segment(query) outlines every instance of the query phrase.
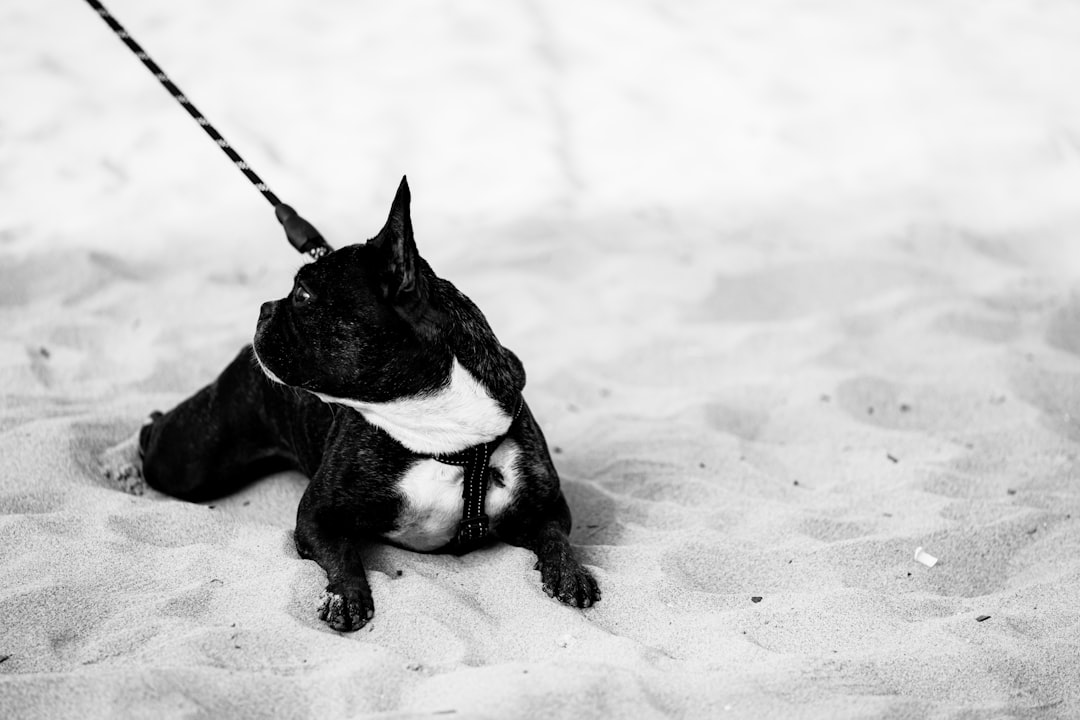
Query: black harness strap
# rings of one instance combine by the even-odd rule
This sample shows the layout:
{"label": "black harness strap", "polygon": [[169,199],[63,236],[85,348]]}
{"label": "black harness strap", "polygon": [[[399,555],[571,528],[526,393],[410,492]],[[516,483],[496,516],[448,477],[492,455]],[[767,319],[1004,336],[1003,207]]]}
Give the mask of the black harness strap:
{"label": "black harness strap", "polygon": [[[506,439],[507,433],[487,443],[475,445],[455,453],[433,456],[438,462],[464,467],[463,496],[464,502],[462,519],[459,523],[458,530],[455,536],[455,543],[459,551],[463,553],[475,548],[487,540],[490,532],[489,519],[485,512],[486,497],[490,472],[489,465],[491,457],[500,444]],[[520,397],[511,421],[511,427],[520,413],[523,401]]]}
{"label": "black harness strap", "polygon": [[462,551],[469,550],[483,542],[489,534],[489,519],[484,511],[487,491],[490,457],[494,450],[503,440],[503,436],[490,443],[474,446],[450,455],[439,455],[434,458],[440,462],[464,467],[465,473],[462,493],[464,501],[463,513],[454,541]]}

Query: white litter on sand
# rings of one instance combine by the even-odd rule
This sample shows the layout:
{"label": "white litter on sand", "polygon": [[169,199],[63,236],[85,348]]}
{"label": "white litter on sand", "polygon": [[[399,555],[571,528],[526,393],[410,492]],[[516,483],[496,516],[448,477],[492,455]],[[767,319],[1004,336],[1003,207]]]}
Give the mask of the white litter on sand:
{"label": "white litter on sand", "polygon": [[933,567],[938,562],[938,558],[931,555],[924,551],[921,546],[915,549],[914,559],[928,567]]}

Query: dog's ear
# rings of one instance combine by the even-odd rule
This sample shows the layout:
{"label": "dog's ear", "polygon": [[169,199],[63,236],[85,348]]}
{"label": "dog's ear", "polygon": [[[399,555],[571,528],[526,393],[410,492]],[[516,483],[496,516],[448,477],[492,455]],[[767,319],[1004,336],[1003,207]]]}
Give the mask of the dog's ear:
{"label": "dog's ear", "polygon": [[443,313],[430,302],[426,265],[420,258],[414,241],[410,210],[411,197],[407,179],[403,176],[392,204],[389,216],[383,229],[366,244],[375,249],[380,267],[380,290],[384,299],[392,303],[400,315],[410,322],[423,337],[435,337],[444,319]]}
{"label": "dog's ear", "polygon": [[403,176],[392,204],[388,219],[380,232],[366,243],[377,251],[381,268],[381,289],[385,299],[400,305],[410,305],[426,300],[425,282],[420,270],[419,258],[414,239],[410,213],[411,196],[406,177]]}

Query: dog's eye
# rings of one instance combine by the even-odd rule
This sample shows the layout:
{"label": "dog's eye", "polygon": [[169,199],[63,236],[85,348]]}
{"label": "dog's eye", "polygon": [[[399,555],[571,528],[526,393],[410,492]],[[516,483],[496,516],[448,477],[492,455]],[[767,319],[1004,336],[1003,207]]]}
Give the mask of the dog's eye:
{"label": "dog's eye", "polygon": [[294,306],[301,307],[310,303],[314,298],[313,294],[306,288],[302,285],[298,284],[295,288],[292,295],[292,302]]}

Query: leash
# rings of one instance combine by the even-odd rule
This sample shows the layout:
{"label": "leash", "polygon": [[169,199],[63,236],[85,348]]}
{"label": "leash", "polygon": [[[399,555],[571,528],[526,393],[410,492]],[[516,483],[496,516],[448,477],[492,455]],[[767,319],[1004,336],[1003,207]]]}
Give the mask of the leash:
{"label": "leash", "polygon": [[290,206],[281,201],[189,99],[169,78],[103,5],[99,0],[85,0],[167,90],[262,194],[274,208],[276,217],[284,228],[288,239],[295,249],[317,259],[329,253],[333,250],[319,232]]}

